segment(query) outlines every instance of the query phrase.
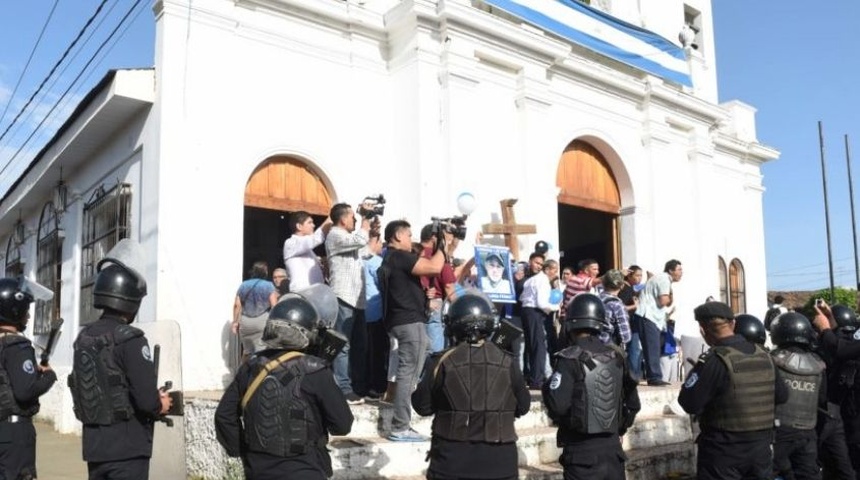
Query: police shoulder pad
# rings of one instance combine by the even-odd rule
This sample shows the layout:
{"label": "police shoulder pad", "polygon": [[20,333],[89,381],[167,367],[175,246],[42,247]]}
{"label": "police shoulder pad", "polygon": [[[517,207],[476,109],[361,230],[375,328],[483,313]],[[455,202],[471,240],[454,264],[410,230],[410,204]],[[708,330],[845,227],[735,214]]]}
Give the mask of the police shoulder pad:
{"label": "police shoulder pad", "polygon": [[709,350],[704,352],[700,354],[699,358],[698,356],[697,364],[702,364],[706,362],[714,353],[714,352],[713,348]]}
{"label": "police shoulder pad", "polygon": [[573,346],[569,346],[555,354],[556,356],[568,359],[574,360],[578,360],[581,355],[582,351],[581,347],[575,345]]}
{"label": "police shoulder pad", "polygon": [[123,343],[137,337],[143,336],[144,332],[138,328],[127,325],[120,325],[115,328],[114,333],[114,338],[116,343],[119,344]]}
{"label": "police shoulder pad", "polygon": [[313,373],[321,370],[327,367],[325,361],[318,357],[311,355],[302,355],[298,360],[304,369],[305,373]]}

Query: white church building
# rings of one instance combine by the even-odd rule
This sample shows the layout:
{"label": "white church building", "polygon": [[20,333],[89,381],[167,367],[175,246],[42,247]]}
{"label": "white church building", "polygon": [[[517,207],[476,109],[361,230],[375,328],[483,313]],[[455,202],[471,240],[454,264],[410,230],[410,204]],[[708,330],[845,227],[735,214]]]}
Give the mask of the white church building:
{"label": "white church building", "polygon": [[[154,67],[111,71],[95,86],[52,139],[0,196],[0,264],[8,275],[24,274],[55,289],[55,301],[37,306],[28,332],[41,345],[52,318],[64,317],[65,329],[52,362],[61,380],[43,399],[43,412],[62,432],[78,429],[65,380],[71,366],[71,346],[79,327],[95,319],[90,296],[97,261],[122,237],[137,239],[146,251],[148,289],[137,322],[177,321],[182,339],[162,340],[163,351],[181,346],[184,390],[220,390],[230,378],[229,326],[236,290],[253,260],[265,259],[275,268],[288,233],[287,213],[305,209],[321,219],[335,202],[359,203],[365,196],[383,193],[388,201],[383,221],[405,217],[417,231],[434,216],[457,216],[457,195],[471,192],[478,206],[468,219],[469,233],[456,254],[466,258],[482,225],[501,222],[499,200],[516,197],[517,222],[534,225],[538,233],[518,236],[520,256],[527,256],[537,239],[548,241],[564,265],[589,257],[599,260],[602,270],[634,264],[658,273],[667,259],[680,259],[686,272],[676,291],[679,321],[692,320],[692,308],[712,294],[737,310],[762,315],[766,309],[762,163],[778,157],[778,152],[756,140],[755,108],[737,101],[718,103],[718,77],[710,0],[577,1],[573,0],[157,0],[153,7],[156,36]],[[504,238],[486,234],[485,241],[501,245]]]}

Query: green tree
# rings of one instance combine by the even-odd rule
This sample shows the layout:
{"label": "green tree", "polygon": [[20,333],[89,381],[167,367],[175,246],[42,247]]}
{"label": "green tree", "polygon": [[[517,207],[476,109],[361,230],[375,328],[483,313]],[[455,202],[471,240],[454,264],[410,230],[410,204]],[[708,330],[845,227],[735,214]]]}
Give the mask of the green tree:
{"label": "green tree", "polygon": [[801,312],[810,319],[815,317],[814,302],[819,298],[824,300],[830,305],[840,304],[848,307],[857,312],[857,291],[853,289],[841,288],[834,288],[835,300],[831,299],[830,289],[823,289],[818,291],[808,299],[801,309]]}

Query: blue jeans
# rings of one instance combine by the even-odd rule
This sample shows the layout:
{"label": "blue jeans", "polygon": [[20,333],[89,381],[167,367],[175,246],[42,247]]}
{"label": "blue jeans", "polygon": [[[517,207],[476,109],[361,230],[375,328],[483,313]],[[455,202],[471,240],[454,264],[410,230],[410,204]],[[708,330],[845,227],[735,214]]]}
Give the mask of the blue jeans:
{"label": "blue jeans", "polygon": [[444,327],[442,323],[442,311],[441,308],[431,311],[426,328],[426,332],[429,339],[428,354],[438,353],[445,349],[445,344]]}
{"label": "blue jeans", "polygon": [[641,379],[642,375],[642,350],[640,340],[640,333],[642,318],[634,313],[630,315],[631,338],[627,345],[628,362],[631,375],[637,381]]}
{"label": "blue jeans", "polygon": [[662,381],[663,377],[660,359],[662,352],[661,331],[654,322],[641,316],[640,339],[642,347],[642,351],[645,361],[645,370],[646,378],[649,382]]}
{"label": "blue jeans", "polygon": [[367,340],[366,324],[363,310],[357,309],[338,299],[338,315],[335,325],[335,330],[344,335],[349,341],[335,359],[332,365],[335,382],[345,395],[355,391],[365,394],[367,389],[367,362],[366,358]]}

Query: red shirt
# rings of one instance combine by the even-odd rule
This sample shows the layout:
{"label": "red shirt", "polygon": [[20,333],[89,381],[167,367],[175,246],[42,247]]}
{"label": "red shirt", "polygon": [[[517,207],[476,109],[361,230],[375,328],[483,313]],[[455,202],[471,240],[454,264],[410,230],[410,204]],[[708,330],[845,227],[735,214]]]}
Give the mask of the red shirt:
{"label": "red shirt", "polygon": [[[453,268],[447,261],[443,266],[440,274],[432,277],[428,276],[424,276],[420,279],[422,287],[426,290],[431,287],[435,289],[434,299],[441,299],[445,298],[445,286],[456,283],[456,277],[454,274]],[[422,253],[422,257],[427,258],[432,258],[434,251],[431,247],[425,247]]]}

